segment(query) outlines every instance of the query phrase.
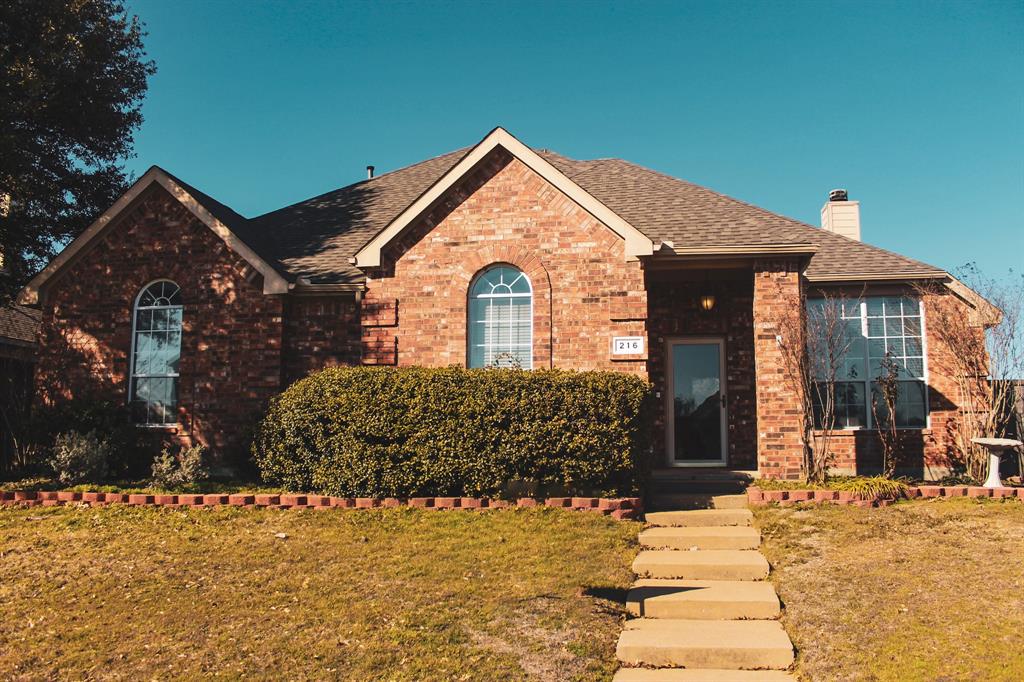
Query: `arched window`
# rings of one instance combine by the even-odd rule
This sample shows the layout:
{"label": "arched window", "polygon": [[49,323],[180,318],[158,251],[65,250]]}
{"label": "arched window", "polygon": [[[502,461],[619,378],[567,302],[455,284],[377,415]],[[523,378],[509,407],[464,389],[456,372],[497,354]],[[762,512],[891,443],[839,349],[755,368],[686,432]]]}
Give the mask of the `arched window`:
{"label": "arched window", "polygon": [[182,324],[182,308],[180,288],[172,281],[160,280],[147,285],[138,296],[134,309],[131,372],[129,398],[137,423],[148,425],[166,425],[177,423],[178,382]]}
{"label": "arched window", "polygon": [[469,294],[469,367],[490,367],[499,366],[532,369],[532,287],[525,273],[509,265],[497,265],[488,268],[480,273],[472,283]]}

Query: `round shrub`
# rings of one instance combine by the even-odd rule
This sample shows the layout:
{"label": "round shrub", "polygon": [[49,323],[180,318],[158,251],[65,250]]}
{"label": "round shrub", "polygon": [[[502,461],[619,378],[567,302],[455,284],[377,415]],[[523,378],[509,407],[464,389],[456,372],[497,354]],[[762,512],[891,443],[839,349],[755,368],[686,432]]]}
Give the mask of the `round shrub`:
{"label": "round shrub", "polygon": [[627,494],[636,492],[648,461],[651,409],[650,386],[640,378],[622,373],[550,370],[355,367],[326,369],[295,383],[272,402],[254,440],[253,455],[265,481],[295,490],[344,496],[397,497],[445,495],[495,496],[512,481],[530,481],[544,490],[561,489],[576,494]]}

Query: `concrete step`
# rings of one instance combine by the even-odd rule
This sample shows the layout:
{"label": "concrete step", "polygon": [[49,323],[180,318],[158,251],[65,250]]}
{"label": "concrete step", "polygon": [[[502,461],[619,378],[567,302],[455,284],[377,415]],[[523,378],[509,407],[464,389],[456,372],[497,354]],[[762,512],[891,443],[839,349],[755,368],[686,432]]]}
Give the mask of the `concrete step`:
{"label": "concrete step", "polygon": [[747,509],[702,509],[698,510],[653,512],[645,515],[648,525],[657,526],[696,527],[721,526],[751,526],[753,517],[751,511]]}
{"label": "concrete step", "polygon": [[756,549],[760,546],[761,536],[758,530],[749,526],[675,527],[649,527],[639,533],[639,541],[642,547],[653,549],[669,549],[690,550],[696,547],[701,550],[710,549],[732,549],[737,550]]}
{"label": "concrete step", "polygon": [[659,493],[649,495],[648,505],[651,510],[667,510],[720,509],[738,509],[747,508],[747,498],[745,494],[727,494],[723,495],[706,493]]}
{"label": "concrete step", "polygon": [[676,467],[653,468],[650,473],[650,481],[705,482],[709,483],[722,482],[729,482],[737,484],[751,484],[757,477],[759,473],[755,470],[746,471],[742,470]]}
{"label": "concrete step", "polygon": [[760,552],[748,550],[713,550],[691,551],[669,550],[643,550],[637,556],[632,565],[633,570],[639,577],[709,580],[763,580],[769,575],[769,564]]}
{"label": "concrete step", "polygon": [[739,669],[756,670],[762,669],[785,670],[793,663],[794,653],[790,639],[778,621],[721,621],[641,618],[627,621],[618,641],[616,652],[619,661],[628,666],[703,668],[735,670]]}
{"label": "concrete step", "polygon": [[665,480],[649,482],[646,488],[649,495],[680,495],[684,494],[701,495],[731,495],[745,493],[747,485],[743,483],[728,482],[678,481]]}
{"label": "concrete step", "polygon": [[680,580],[676,579],[642,579],[635,582],[627,594],[626,607],[631,614],[645,618],[711,620],[776,619],[780,614],[780,603],[772,583],[761,581]]}
{"label": "concrete step", "polygon": [[620,668],[613,678],[613,682],[791,682],[796,679],[791,673],[779,670],[742,670],[662,668],[658,669],[644,668]]}

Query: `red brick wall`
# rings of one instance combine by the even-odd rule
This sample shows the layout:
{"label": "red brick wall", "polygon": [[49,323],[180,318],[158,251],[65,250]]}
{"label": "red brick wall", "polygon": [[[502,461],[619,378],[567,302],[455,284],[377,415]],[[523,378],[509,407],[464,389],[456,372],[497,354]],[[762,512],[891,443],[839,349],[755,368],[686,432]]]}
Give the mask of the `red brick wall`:
{"label": "red brick wall", "polygon": [[[803,310],[802,285],[797,260],[779,259],[756,261],[754,265],[753,309],[754,331],[754,362],[756,377],[757,430],[758,434],[757,455],[759,472],[763,477],[800,478],[803,455],[801,416],[803,412],[799,395],[787,381],[782,349],[777,337],[781,332],[779,321],[792,310]],[[804,339],[791,341],[802,347]]]}
{"label": "red brick wall", "polygon": [[[707,280],[691,275],[688,280],[668,273],[648,273],[649,320],[648,331],[651,344],[649,368],[650,380],[661,396],[655,427],[655,463],[662,467],[666,461],[665,442],[667,387],[666,383],[667,339],[706,336],[724,337],[726,357],[726,394],[728,398],[728,467],[747,470],[756,468],[757,439],[755,385],[754,379],[753,292],[752,277],[749,271],[727,271],[726,274],[712,272]],[[699,296],[707,290],[716,296],[716,307],[710,312],[700,309]]]}
{"label": "red brick wall", "polygon": [[624,241],[518,160],[498,150],[449,193],[446,200],[385,251],[384,268],[371,276],[364,304],[370,313],[363,322],[364,362],[431,366],[466,365],[467,292],[474,274],[494,262],[509,263],[527,272],[534,291],[534,368],[616,369],[644,374],[644,355],[627,362],[611,360],[611,337],[619,335],[645,336],[646,299],[641,264],[624,260]]}
{"label": "red brick wall", "polygon": [[330,296],[291,297],[285,300],[284,327],[284,386],[315,371],[331,365],[359,365],[361,349],[360,328],[360,306],[352,295]]}
{"label": "red brick wall", "polygon": [[149,189],[121,221],[47,287],[44,303],[38,381],[41,398],[47,401],[86,395],[100,395],[126,401],[133,304],[140,290],[152,280],[167,278],[181,286],[184,307],[179,390],[181,430],[174,432],[184,440],[192,438],[223,452],[247,448],[250,428],[269,397],[281,389],[282,298],[262,294],[262,278],[191,213],[160,188]]}

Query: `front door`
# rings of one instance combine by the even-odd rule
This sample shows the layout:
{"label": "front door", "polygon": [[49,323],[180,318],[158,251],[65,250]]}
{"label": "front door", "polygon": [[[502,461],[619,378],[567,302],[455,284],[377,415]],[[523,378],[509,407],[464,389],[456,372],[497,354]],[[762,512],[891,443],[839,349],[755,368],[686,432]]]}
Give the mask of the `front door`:
{"label": "front door", "polygon": [[724,340],[719,338],[669,340],[667,350],[667,449],[668,463],[672,466],[720,466],[726,463],[726,400],[724,380]]}

